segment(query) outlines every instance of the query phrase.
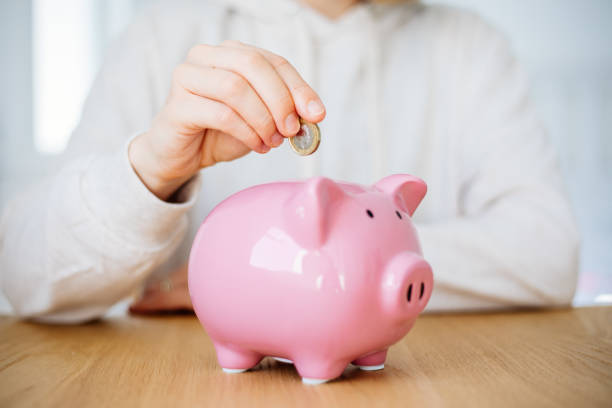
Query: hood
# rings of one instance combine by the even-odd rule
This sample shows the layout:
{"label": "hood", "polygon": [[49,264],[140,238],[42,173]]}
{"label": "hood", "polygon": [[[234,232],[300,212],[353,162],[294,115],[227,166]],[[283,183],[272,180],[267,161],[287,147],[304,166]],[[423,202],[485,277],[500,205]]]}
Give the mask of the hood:
{"label": "hood", "polygon": [[216,2],[224,5],[239,12],[249,15],[262,20],[276,20],[289,17],[298,13],[304,6],[294,0],[213,0]]}
{"label": "hood", "polygon": [[294,26],[301,21],[308,29],[310,38],[320,41],[331,36],[345,34],[352,31],[363,31],[367,26],[375,23],[387,26],[392,23],[393,18],[389,18],[397,11],[397,6],[360,1],[341,16],[335,19],[331,19],[321,14],[299,0],[211,0],[230,12],[234,12],[251,17],[259,22],[280,23],[290,24]]}

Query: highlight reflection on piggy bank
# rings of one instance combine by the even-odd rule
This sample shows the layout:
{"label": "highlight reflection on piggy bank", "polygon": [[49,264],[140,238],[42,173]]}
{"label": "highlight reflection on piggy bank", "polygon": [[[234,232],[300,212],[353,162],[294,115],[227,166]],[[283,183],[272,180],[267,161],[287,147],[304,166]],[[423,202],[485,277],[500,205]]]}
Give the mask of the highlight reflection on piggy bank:
{"label": "highlight reflection on piggy bank", "polygon": [[281,182],[255,186],[234,194],[216,207],[201,225],[192,247],[189,264],[189,289],[196,314],[214,343],[219,364],[227,372],[241,372],[256,366],[265,355],[293,363],[305,383],[315,384],[339,377],[350,362],[366,370],[383,369],[388,348],[407,333],[429,300],[434,285],[431,267],[423,258],[411,217],[427,191],[423,180],[411,176],[398,174],[384,178],[371,187],[333,181],[326,178],[315,178],[302,182]]}

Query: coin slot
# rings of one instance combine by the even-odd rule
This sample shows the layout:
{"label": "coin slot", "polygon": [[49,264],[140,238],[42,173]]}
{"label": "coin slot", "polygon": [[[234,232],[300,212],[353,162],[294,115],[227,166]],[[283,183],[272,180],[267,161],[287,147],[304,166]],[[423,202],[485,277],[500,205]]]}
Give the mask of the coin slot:
{"label": "coin slot", "polygon": [[397,216],[401,221],[402,217],[399,211],[396,210],[395,212]]}
{"label": "coin slot", "polygon": [[367,209],[366,211],[367,215],[371,218],[374,218],[374,216],[371,210]]}

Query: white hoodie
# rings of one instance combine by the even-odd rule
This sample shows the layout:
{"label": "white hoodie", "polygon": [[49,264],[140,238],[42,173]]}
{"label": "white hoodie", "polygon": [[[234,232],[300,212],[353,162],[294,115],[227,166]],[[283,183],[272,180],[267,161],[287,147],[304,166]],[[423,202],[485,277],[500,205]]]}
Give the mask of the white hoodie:
{"label": "white hoodie", "polygon": [[[192,237],[208,211],[230,194],[253,184],[319,175],[368,185],[390,173],[410,173],[425,180],[430,190],[414,217],[426,258],[434,269],[435,289],[428,310],[482,309],[526,305],[565,305],[571,302],[575,288],[578,260],[578,233],[561,184],[555,157],[528,99],[525,80],[503,37],[475,16],[458,10],[417,4],[385,5],[359,4],[334,22],[296,2],[285,0],[213,2],[209,1],[164,1],[138,18],[110,52],[85,105],[82,118],[71,139],[62,170],[14,200],[5,208],[0,229],[0,285],[17,315],[53,322],[78,322],[103,315],[110,306],[134,292],[151,273],[161,274],[186,261]],[[128,162],[126,146],[131,137],[147,129],[168,94],[172,70],[196,43],[217,44],[229,38],[261,46],[287,58],[321,96],[328,113],[321,125],[323,141],[317,154],[304,159],[291,152],[287,143],[265,155],[252,154],[235,161],[208,168],[182,188],[182,204],[162,203],[141,183]]]}

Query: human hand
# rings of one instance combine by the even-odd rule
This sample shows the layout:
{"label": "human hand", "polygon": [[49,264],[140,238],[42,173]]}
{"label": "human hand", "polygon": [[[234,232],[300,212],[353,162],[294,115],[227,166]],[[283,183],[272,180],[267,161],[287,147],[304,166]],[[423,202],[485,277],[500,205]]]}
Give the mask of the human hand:
{"label": "human hand", "polygon": [[172,271],[166,278],[151,282],[145,289],[143,294],[140,299],[131,304],[129,311],[135,314],[150,314],[175,311],[188,311],[193,309],[188,289],[187,268],[186,264]]}
{"label": "human hand", "polygon": [[165,105],[154,119],[150,129],[133,140],[129,148],[129,155],[132,166],[145,185],[160,199],[167,200],[174,192],[200,169],[222,161],[228,161],[241,157],[252,150],[263,154],[280,145],[286,137],[294,136],[299,129],[298,115],[315,124],[325,118],[325,108],[316,94],[287,60],[268,51],[233,41],[226,41],[219,46],[197,45],[190,50],[186,60],[176,68],[173,74],[171,89]]}

